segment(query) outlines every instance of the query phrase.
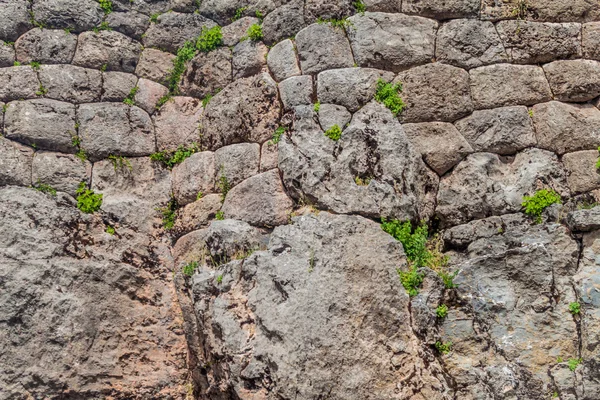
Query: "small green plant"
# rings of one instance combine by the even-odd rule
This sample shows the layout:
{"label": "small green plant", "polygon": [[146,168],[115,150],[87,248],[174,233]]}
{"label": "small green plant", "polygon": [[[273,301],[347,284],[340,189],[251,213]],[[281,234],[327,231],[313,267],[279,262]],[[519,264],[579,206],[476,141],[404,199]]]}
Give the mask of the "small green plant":
{"label": "small green plant", "polygon": [[13,66],[21,66],[21,63],[18,61],[14,61]]}
{"label": "small green plant", "polygon": [[128,105],[133,106],[135,103],[134,99],[136,95],[139,90],[139,88],[137,85],[131,89],[128,95],[124,100],[123,102]]}
{"label": "small green plant", "polygon": [[70,34],[73,28],[71,27],[66,27],[68,28],[64,28],[63,30],[66,34]]}
{"label": "small green plant", "polygon": [[41,83],[37,92],[36,90],[36,95],[39,96],[43,96],[47,94],[49,89],[45,88]]}
{"label": "small green plant", "polygon": [[227,194],[231,188],[229,181],[224,172],[224,170],[223,166],[221,166],[220,171],[220,176],[217,182],[217,186],[219,189],[221,193],[221,200],[224,201],[225,199]]}
{"label": "small green plant", "polygon": [[560,356],[558,356],[557,359],[557,363],[562,363],[564,361],[562,357]]}
{"label": "small green plant", "polygon": [[88,189],[85,182],[81,182],[76,192],[77,196],[77,206],[82,212],[87,213],[93,213],[100,209],[102,202],[103,195],[94,193],[94,191]]}
{"label": "small green plant", "polygon": [[257,24],[253,24],[248,28],[247,35],[248,38],[254,41],[259,41],[263,39],[263,34],[261,25]]}
{"label": "small green plant", "polygon": [[435,347],[441,354],[447,354],[451,351],[452,343],[450,342],[444,343],[436,340]]}
{"label": "small green plant", "polygon": [[313,108],[314,112],[317,112],[317,114],[320,110],[320,102],[317,101],[314,105]]}
{"label": "small green plant", "polygon": [[581,306],[579,302],[571,302],[569,305],[569,312],[570,310],[571,314],[576,315],[580,314],[581,310]]}
{"label": "small green plant", "polygon": [[442,319],[446,317],[448,313],[448,308],[444,303],[436,308],[436,315],[437,317]]}
{"label": "small green plant", "polygon": [[109,225],[108,226],[107,224],[105,232],[109,234],[110,235],[114,235],[116,232],[115,228],[113,226]]}
{"label": "small green plant", "polygon": [[364,2],[361,0],[357,0],[352,3],[354,7],[358,13],[364,14],[366,10],[366,6]]}
{"label": "small green plant", "polygon": [[111,0],[98,0],[99,5],[100,3],[100,8],[105,12],[103,13],[108,14],[112,12],[113,10],[113,6]]}
{"label": "small green plant", "polygon": [[552,395],[552,398],[558,398],[559,396],[559,395],[557,391],[554,391]]}
{"label": "small green plant", "polygon": [[185,70],[187,62],[191,60],[195,56],[197,51],[194,43],[188,41],[178,50],[177,55],[173,62],[173,67],[168,78],[168,84],[169,92],[172,96],[179,93],[179,85],[181,78],[181,76]]}
{"label": "small green plant", "polygon": [[106,21],[104,21],[100,23],[101,24],[93,28],[92,27],[92,31],[95,33],[99,33],[101,31],[111,31],[112,29]]}
{"label": "small green plant", "polygon": [[412,297],[418,295],[418,289],[422,283],[424,276],[418,272],[416,266],[412,265],[414,266],[410,266],[408,271],[404,271],[397,269],[400,279],[401,283],[411,298]]}
{"label": "small green plant", "polygon": [[283,126],[279,126],[275,131],[273,134],[272,138],[269,142],[269,145],[273,145],[279,143],[283,134],[288,130],[288,128]]}
{"label": "small green plant", "polygon": [[529,117],[532,118],[533,118],[534,114],[533,109],[529,109],[528,112]]}
{"label": "small green plant", "polygon": [[552,190],[545,189],[541,189],[536,192],[533,196],[525,196],[523,199],[522,206],[525,208],[524,213],[534,218],[536,223],[542,223],[542,214],[545,209],[552,204],[561,203],[561,198],[559,194]]}
{"label": "small green plant", "polygon": [[394,116],[396,116],[402,112],[405,106],[404,101],[400,98],[399,93],[402,92],[402,84],[400,83],[396,84],[388,83],[381,79],[378,79],[377,86],[375,96],[375,100],[380,103],[381,103],[391,111]]}
{"label": "small green plant", "polygon": [[202,106],[205,108],[216,94],[218,94],[221,90],[222,89],[217,89],[214,94],[208,93],[202,100]]}
{"label": "small green plant", "polygon": [[158,110],[165,104],[170,100],[172,99],[172,95],[169,93],[160,98],[156,104],[155,109]]}
{"label": "small green plant", "polygon": [[362,178],[358,176],[356,176],[354,180],[357,186],[368,186],[370,183],[372,179],[373,178],[368,177],[366,178]]}
{"label": "small green plant", "polygon": [[220,210],[216,212],[215,217],[216,220],[223,220],[225,219],[224,212],[221,210]]}
{"label": "small green plant", "polygon": [[52,196],[56,196],[57,192],[53,187],[47,184],[42,183],[38,180],[37,184],[32,187],[36,190],[40,191],[40,192],[49,194]]}
{"label": "small green plant", "polygon": [[32,66],[30,67],[36,71],[39,71],[41,66],[41,63],[36,61],[31,61],[29,65]]}
{"label": "small green plant", "polygon": [[101,73],[102,72],[106,72],[108,66],[107,64],[103,64],[100,68]]}
{"label": "small green plant", "polygon": [[405,253],[409,263],[417,267],[421,267],[426,266],[430,256],[427,247],[428,228],[423,220],[414,230],[410,221],[402,222],[398,220],[394,220],[388,221],[383,218],[381,226],[383,230],[402,243]]}
{"label": "small green plant", "polygon": [[150,22],[155,23],[159,22],[158,21],[158,17],[160,16],[160,13],[154,13],[156,14],[152,14],[150,18]]}
{"label": "small green plant", "polygon": [[526,19],[529,6],[529,5],[527,0],[517,0],[517,3],[511,8],[510,13],[512,17],[516,17],[517,19],[522,20]]}
{"label": "small green plant", "polygon": [[168,169],[172,169],[176,165],[182,162],[189,157],[200,150],[198,144],[194,143],[187,147],[180,145],[177,150],[173,152],[169,152],[165,151],[155,153],[150,155],[151,160],[163,163]]}
{"label": "small green plant", "polygon": [[188,276],[192,276],[197,268],[198,268],[198,262],[196,261],[192,261],[184,266],[182,270],[184,274]]}
{"label": "small green plant", "polygon": [[242,17],[244,12],[249,8],[247,7],[241,7],[237,9],[236,8],[234,16],[231,19],[232,22],[234,22],[238,20]]}
{"label": "small green plant", "polygon": [[222,45],[223,39],[221,31],[221,27],[217,25],[215,27],[208,29],[203,26],[201,33],[196,42],[196,47],[198,51],[203,52],[209,52],[213,50]]}
{"label": "small green plant", "polygon": [[583,360],[580,358],[570,358],[568,361],[568,367],[572,372],[576,370],[579,364],[581,364]]}
{"label": "small green plant", "polygon": [[325,131],[325,136],[335,141],[337,141],[341,138],[342,134],[342,131],[340,127],[336,124],[332,126],[332,127]]}
{"label": "small green plant", "polygon": [[2,107],[2,112],[5,113],[7,112],[9,106],[8,104],[4,104]]}
{"label": "small green plant", "polygon": [[174,227],[176,218],[176,212],[178,208],[178,202],[172,197],[164,208],[159,209],[162,215],[162,224],[165,230],[170,230]]}
{"label": "small green plant", "polygon": [[263,21],[262,20],[264,17],[263,13],[261,11],[257,10],[255,11],[255,15],[259,20]]}
{"label": "small green plant", "polygon": [[438,274],[441,278],[444,284],[447,289],[452,289],[457,287],[457,286],[453,281],[459,272],[458,270],[457,270],[452,273],[449,273],[445,271],[439,271]]}
{"label": "small green plant", "polygon": [[222,275],[218,275],[216,279],[216,282],[219,284],[221,284],[223,280],[223,275],[221,274]]}
{"label": "small green plant", "polygon": [[[598,159],[596,162],[595,166],[597,170],[600,170],[600,155]],[[598,147],[598,151],[600,154],[600,147]]]}
{"label": "small green plant", "polygon": [[196,197],[196,200],[200,200],[203,196],[203,192],[201,191],[199,191]]}
{"label": "small green plant", "polygon": [[337,28],[346,29],[352,26],[353,25],[351,21],[346,18],[341,19],[331,18],[328,19],[318,18],[317,21],[318,24],[324,24],[326,23],[331,25],[332,27]]}
{"label": "small green plant", "polygon": [[83,162],[85,162],[87,159],[87,155],[85,151],[85,150],[80,148],[75,154],[75,156],[81,160]]}
{"label": "small green plant", "polygon": [[125,157],[118,155],[109,154],[108,158],[111,162],[113,165],[115,171],[117,171],[117,169],[122,169],[126,167],[131,171],[132,170],[132,166],[128,159]]}

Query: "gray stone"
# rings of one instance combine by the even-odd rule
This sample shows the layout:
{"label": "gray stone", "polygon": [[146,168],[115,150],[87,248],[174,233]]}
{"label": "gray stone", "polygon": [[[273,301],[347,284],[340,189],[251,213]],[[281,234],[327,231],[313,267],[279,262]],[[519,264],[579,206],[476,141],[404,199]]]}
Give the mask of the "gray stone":
{"label": "gray stone", "polygon": [[80,124],[78,133],[81,140],[81,146],[89,156],[90,160],[95,161],[112,155],[131,156],[146,156],[155,152],[155,141],[154,132],[151,120],[146,112],[135,106],[130,106],[120,103],[95,103],[80,105],[77,112],[77,119]]}
{"label": "gray stone", "polygon": [[138,79],[136,75],[122,72],[112,71],[110,72],[104,72],[102,75],[102,82],[103,84],[101,101],[106,102],[112,101],[121,102],[128,97],[132,89],[136,86]]}
{"label": "gray stone", "polygon": [[600,229],[600,207],[596,207],[589,209],[582,209],[573,211],[568,213],[566,220],[567,224],[571,230],[578,232],[584,232],[595,231]]}
{"label": "gray stone", "polygon": [[316,74],[322,71],[330,69],[353,67],[354,61],[350,45],[344,31],[341,27],[334,27],[327,23],[317,23],[309,26],[298,32],[295,38],[301,69],[303,74]]}
{"label": "gray stone", "polygon": [[35,100],[17,101],[11,102],[6,112],[5,119],[5,132],[6,137],[37,148],[68,153],[76,153],[76,148],[72,143],[72,138],[76,135],[75,106],[71,104],[49,99],[33,99]]}
{"label": "gray stone", "polygon": [[263,240],[260,230],[243,221],[230,219],[226,219],[219,221],[213,221],[210,226],[206,231],[204,238],[204,243],[209,254],[214,259],[226,261],[231,258],[235,258],[241,254],[241,252],[246,251],[258,250]]}
{"label": "gray stone", "polygon": [[479,152],[490,152],[505,155],[514,154],[519,151],[536,145],[536,138],[531,119],[526,106],[516,106],[512,107],[505,107],[487,110],[480,110],[474,111],[472,115],[455,122],[455,126],[471,145],[474,151]]}
{"label": "gray stone", "polygon": [[524,195],[531,195],[538,189],[545,187],[550,187],[562,195],[568,194],[565,184],[565,173],[555,154],[535,148],[518,153],[513,159],[501,160],[499,156],[491,153],[476,153],[469,156],[455,167],[452,173],[441,179],[437,196],[437,204],[436,213],[443,226],[447,227],[467,222],[471,220],[520,211]]}
{"label": "gray stone", "polygon": [[457,18],[478,17],[480,6],[480,0],[453,0],[441,2],[434,0],[405,0],[401,11],[408,14],[417,14],[422,16],[434,18],[439,20]]}
{"label": "gray stone", "polygon": [[254,15],[256,10],[260,10],[263,14],[267,14],[277,6],[274,4],[281,5],[282,1],[248,0],[206,0],[201,3],[199,10],[200,14],[217,22],[219,25],[224,26],[232,22],[236,13],[236,11],[241,9],[241,15]]}
{"label": "gray stone", "polygon": [[348,124],[351,121],[352,115],[345,107],[333,104],[319,104],[318,116],[320,125],[325,132],[335,125],[337,125],[341,128],[344,129]]}
{"label": "gray stone", "polygon": [[274,44],[284,39],[292,37],[310,22],[305,20],[304,15],[304,1],[300,0],[293,0],[288,3],[278,8],[266,16],[263,21],[263,26],[264,42],[269,45]]}
{"label": "gray stone", "polygon": [[362,2],[364,3],[367,11],[377,12],[400,13],[401,11],[401,0],[366,0]]}
{"label": "gray stone", "polygon": [[13,46],[0,41],[0,68],[13,66],[15,61],[15,50]]}
{"label": "gray stone", "polygon": [[354,112],[359,109],[373,98],[375,94],[378,80],[390,81],[394,78],[394,73],[368,68],[348,68],[344,69],[340,69],[324,71],[318,75],[317,92],[319,102],[337,104],[346,107],[349,111]]}
{"label": "gray stone", "polygon": [[17,66],[0,69],[0,101],[7,102],[14,100],[22,99],[35,98],[40,85],[36,72],[30,66]]}
{"label": "gray stone", "polygon": [[306,0],[305,9],[305,16],[308,21],[316,21],[318,18],[327,19],[331,18],[340,20],[355,13],[355,9],[351,0],[334,0],[330,1],[310,0]]}
{"label": "gray stone", "polygon": [[311,75],[303,75],[301,76],[295,76],[288,78],[281,82],[280,82],[278,86],[281,100],[285,109],[292,109],[294,106],[312,104],[314,96],[313,87],[313,80]]}
{"label": "gray stone", "polygon": [[174,55],[156,49],[148,48],[143,50],[135,71],[135,74],[140,77],[152,80],[162,84],[167,84],[167,81],[173,68],[173,62],[176,57]]}
{"label": "gray stone", "polygon": [[74,197],[77,196],[76,192],[81,182],[89,182],[91,178],[92,168],[92,164],[88,161],[83,161],[73,155],[43,151],[37,151],[33,157],[31,178],[33,185],[40,184],[44,184],[49,185],[58,191],[65,192]]}
{"label": "gray stone", "polygon": [[206,227],[214,219],[216,214],[220,210],[222,203],[220,194],[208,194],[193,202],[184,206],[183,208],[178,211],[174,229],[178,234],[183,234]]}
{"label": "gray stone", "polygon": [[434,56],[435,40],[435,33],[438,26],[437,22],[422,17],[408,16],[401,14],[390,14],[375,12],[367,12],[363,15],[358,14],[348,18],[353,27],[348,30],[348,35],[356,62],[360,67],[370,67],[397,72],[417,65],[431,62]]}
{"label": "gray stone", "polygon": [[256,143],[241,143],[223,147],[215,151],[214,156],[215,171],[217,180],[224,176],[231,187],[235,186],[242,181],[259,173],[260,153],[260,146]]}
{"label": "gray stone", "polygon": [[401,82],[403,89],[400,95],[406,106],[401,115],[402,122],[449,121],[453,121],[471,113],[473,106],[471,99],[469,84],[469,73],[459,68],[439,63],[434,63],[411,69],[398,75],[394,82]]}
{"label": "gray stone", "polygon": [[31,175],[32,161],[34,150],[29,147],[22,145],[0,136],[0,186],[11,185],[27,186],[31,185]]}
{"label": "gray stone", "polygon": [[183,205],[194,202],[197,198],[199,193],[205,194],[214,193],[216,170],[214,153],[206,151],[202,152],[196,153],[186,159],[180,164],[173,168],[172,177],[172,181],[173,197],[177,200],[178,204]]}
{"label": "gray stone", "polygon": [[275,226],[287,223],[289,215],[294,204],[286,193],[277,170],[271,170],[246,179],[233,188],[228,192],[223,205],[222,210],[227,218],[238,219],[249,223],[253,225],[264,226]]}
{"label": "gray stone", "polygon": [[132,73],[136,70],[136,66],[142,50],[142,46],[137,42],[122,34],[117,32],[104,30],[97,33],[93,32],[85,32],[79,35],[75,56],[72,64],[90,68],[112,70]]}
{"label": "gray stone", "polygon": [[262,42],[258,42],[248,39],[237,44],[233,49],[232,67],[233,73],[233,80],[253,75],[260,73],[266,64],[266,60],[268,49]]}
{"label": "gray stone", "polygon": [[165,51],[176,53],[179,48],[183,46],[186,41],[193,41],[199,36],[203,28],[212,28],[217,24],[197,13],[185,14],[174,12],[160,14],[156,23],[151,24],[145,34],[143,41],[145,47],[155,47]]}
{"label": "gray stone", "polygon": [[242,38],[247,37],[247,32],[251,25],[260,23],[259,19],[254,17],[247,17],[247,16],[239,19],[226,26],[222,26],[222,30],[223,42],[224,46],[234,46],[239,43]]}
{"label": "gray stone", "polygon": [[[385,107],[375,102],[371,102],[354,114],[352,121],[342,134],[340,140],[336,142],[326,137],[315,119],[313,106],[297,106],[293,130],[289,137],[283,135],[279,145],[279,165],[287,191],[296,199],[308,199],[313,205],[340,213],[354,213],[374,218],[389,217],[403,220],[425,218],[432,213],[438,176],[429,170],[404,133],[401,125]],[[368,184],[362,186],[356,183],[357,177]]]}
{"label": "gray stone", "polygon": [[31,21],[28,11],[29,4],[27,0],[5,0],[2,4],[2,8],[0,11],[0,41],[13,41],[33,27]]}
{"label": "gray stone", "polygon": [[39,0],[32,5],[33,17],[36,21],[41,23],[50,28],[63,29],[67,28],[71,29],[75,32],[80,32],[87,31],[100,24],[102,20],[103,12],[98,3],[92,0]]}
{"label": "gray stone", "polygon": [[183,94],[199,98],[203,98],[210,94],[214,94],[218,91],[226,87],[232,80],[232,56],[231,51],[227,48],[222,48],[206,53],[200,53],[190,61],[182,80],[181,90]]}
{"label": "gray stone", "polygon": [[264,143],[261,148],[260,163],[260,172],[264,172],[271,169],[277,168],[278,164],[278,148],[277,144],[270,143],[270,141]]}
{"label": "gray stone", "polygon": [[301,73],[296,56],[294,44],[290,39],[286,39],[273,46],[268,53],[267,58],[267,62],[270,72],[274,75],[275,80],[279,82],[292,76],[300,75]]}
{"label": "gray stone", "polygon": [[144,110],[149,114],[153,114],[156,110],[157,105],[160,99],[161,99],[167,95],[169,91],[165,86],[150,80],[144,78],[140,78],[137,83],[137,87],[138,89],[134,97],[135,104]]}
{"label": "gray stone", "polygon": [[68,65],[43,65],[40,70],[39,75],[42,86],[47,90],[46,97],[58,100],[76,103],[85,103],[99,101],[102,90],[102,72],[98,70],[88,69],[80,67]]}
{"label": "gray stone", "polygon": [[478,68],[470,70],[471,95],[475,109],[481,109],[517,105],[531,105],[549,100],[553,97],[542,68],[535,66],[527,66],[504,64],[498,64]]}
{"label": "gray stone", "polygon": [[582,39],[583,57],[589,59],[600,60],[600,22],[593,22],[589,23],[583,24],[582,29]]}
{"label": "gray stone", "polygon": [[508,62],[508,57],[496,30],[493,24],[488,21],[480,21],[473,19],[459,19],[446,22],[439,29],[437,34],[436,57],[437,61],[450,64],[467,69],[474,68],[495,63]]}
{"label": "gray stone", "polygon": [[560,0],[530,0],[528,6],[529,11],[534,15],[537,20],[552,22],[579,22],[596,21],[600,19],[600,10],[594,0],[574,0],[567,3]]}
{"label": "gray stone", "polygon": [[174,151],[181,145],[186,146],[199,141],[199,119],[202,114],[203,110],[201,101],[190,97],[175,96],[168,101],[153,118],[155,128],[157,145],[159,151]]}
{"label": "gray stone", "polygon": [[405,124],[402,126],[406,135],[414,146],[422,155],[426,163],[440,176],[444,174],[469,154],[473,152],[471,146],[452,124],[440,122],[430,122],[432,123]]}
{"label": "gray stone", "polygon": [[600,62],[592,60],[574,60],[570,61],[556,61],[543,66],[547,78],[555,98],[555,99],[563,101],[583,102],[591,100],[600,95]]}
{"label": "gray stone", "polygon": [[567,172],[567,183],[572,194],[576,194],[588,192],[600,188],[600,174],[596,166],[599,156],[598,150],[588,150],[564,154],[562,158],[563,163]]}
{"label": "gray stone", "polygon": [[278,125],[280,109],[276,84],[268,74],[264,73],[254,76],[237,80],[213,97],[209,103],[200,119],[202,130],[202,143],[205,148],[214,149],[230,144],[247,141],[252,142],[262,143],[270,139]]}
{"label": "gray stone", "polygon": [[600,111],[596,108],[589,104],[568,104],[555,101],[539,104],[533,106],[533,121],[539,147],[553,151],[559,154],[581,150],[596,149],[600,140]]}
{"label": "gray stone", "polygon": [[134,11],[130,11],[126,12],[112,12],[106,16],[106,22],[108,23],[109,27],[116,31],[126,35],[136,40],[141,41],[144,33],[150,24],[148,16]]}
{"label": "gray stone", "polygon": [[35,28],[20,37],[15,43],[16,57],[17,61],[24,63],[29,63],[33,61],[45,64],[70,64],[74,56],[77,43],[77,35],[67,33],[62,30],[52,30]]}
{"label": "gray stone", "polygon": [[[409,300],[397,277],[396,268],[406,269],[406,261],[400,244],[380,229],[378,224],[358,216],[333,215],[323,211],[317,215],[307,215],[295,219],[295,223],[276,228],[266,251],[257,251],[243,261],[235,261],[217,268],[204,267],[192,278],[196,317],[208,326],[205,342],[215,368],[229,370],[231,374],[219,376],[212,387],[220,396],[242,397],[259,393],[269,393],[282,398],[316,398],[327,396],[338,399],[370,399],[375,392],[379,398],[411,398],[411,387],[420,387],[430,400],[440,400],[439,391],[445,390],[445,384],[434,377],[419,356],[419,348],[409,322]],[[234,356],[244,349],[251,349],[249,358],[243,360]],[[438,370],[438,361],[433,357],[429,368]],[[244,322],[250,314],[254,317],[251,328]],[[360,296],[354,296],[357,281],[361,283]],[[329,368],[331,362],[339,366],[335,373]],[[246,389],[248,379],[254,384],[253,389]],[[397,368],[390,368],[390,359],[396,361]],[[350,378],[359,369],[361,378]],[[398,387],[398,381],[406,377],[404,385]],[[349,379],[336,379],[344,375]],[[378,317],[372,316],[376,309]]]}
{"label": "gray stone", "polygon": [[169,171],[159,166],[146,157],[128,158],[129,166],[115,167],[111,160],[104,160],[94,163],[92,182],[92,190],[103,195],[101,210],[122,225],[133,226],[145,233],[152,233],[161,223],[160,214],[157,210],[170,200],[171,182]]}

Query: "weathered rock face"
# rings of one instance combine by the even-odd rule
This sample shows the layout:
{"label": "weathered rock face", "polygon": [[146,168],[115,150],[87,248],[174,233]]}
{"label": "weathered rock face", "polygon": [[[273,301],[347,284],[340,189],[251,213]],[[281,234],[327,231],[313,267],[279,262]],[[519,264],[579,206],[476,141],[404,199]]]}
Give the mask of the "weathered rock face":
{"label": "weathered rock face", "polygon": [[[40,399],[241,400],[307,399],[488,400],[600,400],[600,168],[600,8],[597,0],[18,0],[0,0],[0,400]],[[426,223],[429,237],[415,231],[410,242],[401,222]],[[556,190],[561,204],[549,204],[540,189]],[[217,46],[201,52],[201,44]]]}

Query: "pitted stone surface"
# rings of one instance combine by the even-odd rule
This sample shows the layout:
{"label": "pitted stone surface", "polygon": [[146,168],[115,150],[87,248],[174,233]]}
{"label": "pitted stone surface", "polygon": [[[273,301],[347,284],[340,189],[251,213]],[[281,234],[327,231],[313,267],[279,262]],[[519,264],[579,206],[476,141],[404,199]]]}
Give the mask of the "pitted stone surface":
{"label": "pitted stone surface", "polygon": [[124,34],[136,40],[141,41],[144,34],[150,23],[148,16],[134,11],[130,11],[126,12],[112,12],[105,17],[108,25],[114,30]]}
{"label": "pitted stone surface", "polygon": [[289,38],[278,43],[272,47],[267,56],[267,62],[269,69],[277,81],[281,81],[290,77],[300,75],[301,73],[296,56],[294,44]]}
{"label": "pitted stone surface", "polygon": [[339,27],[334,27],[327,23],[317,23],[309,26],[298,32],[295,38],[300,66],[303,74],[315,74],[328,69],[353,67],[354,61],[351,48],[343,28]]}
{"label": "pitted stone surface", "polygon": [[42,23],[49,28],[62,29],[72,29],[76,32],[81,32],[89,30],[98,25],[102,20],[103,13],[98,3],[92,0],[40,0],[34,2],[32,6],[33,18],[37,21]]}
{"label": "pitted stone surface", "polygon": [[335,0],[326,2],[318,0],[306,0],[305,11],[306,17],[310,20],[316,20],[319,18],[328,19],[332,18],[339,19],[349,16],[355,12],[352,0]]}
{"label": "pitted stone surface", "polygon": [[29,4],[27,0],[6,0],[2,2],[2,7],[0,10],[0,41],[13,41],[17,40],[19,36],[23,34],[33,27],[31,21],[28,11]]}
{"label": "pitted stone surface", "polygon": [[222,177],[226,178],[231,187],[254,175],[258,174],[259,170],[260,154],[260,146],[256,143],[241,143],[223,147],[215,151],[214,156],[215,162],[216,180]]}
{"label": "pitted stone surface", "polygon": [[572,194],[576,194],[588,192],[600,188],[600,174],[595,166],[599,156],[598,150],[587,150],[564,154],[562,159],[567,173],[567,183]]}
{"label": "pitted stone surface", "polygon": [[15,61],[15,50],[13,46],[0,41],[0,68],[13,66]]}
{"label": "pitted stone surface", "polygon": [[32,185],[43,184],[49,185],[58,191],[63,191],[74,197],[77,197],[76,192],[81,182],[89,182],[91,178],[92,168],[92,164],[88,161],[83,161],[73,155],[44,151],[37,151],[33,157],[32,168]]}
{"label": "pitted stone surface", "polygon": [[296,106],[301,105],[305,105],[313,103],[313,98],[315,97],[313,89],[313,78],[309,75],[303,75],[301,76],[294,76],[286,79],[279,83],[278,87],[281,100],[285,109],[291,109]]}
{"label": "pitted stone surface", "polygon": [[173,196],[181,206],[190,203],[198,198],[199,193],[206,194],[213,192],[215,187],[215,177],[218,170],[215,165],[215,158],[214,153],[206,151],[204,152],[196,153],[175,167],[172,174]]}
{"label": "pitted stone surface", "polygon": [[160,110],[153,118],[156,134],[157,147],[159,151],[171,151],[175,150],[181,145],[189,145],[200,140],[199,131],[199,120],[203,110],[201,101],[190,97],[175,96],[163,106]]}
{"label": "pitted stone surface", "polygon": [[86,32],[81,34],[78,39],[77,49],[73,60],[73,64],[89,68],[98,69],[114,70],[125,72],[134,72],[142,50],[141,45],[132,39],[118,32],[108,31],[101,31],[97,33],[93,32]]}
{"label": "pitted stone surface", "polygon": [[190,14],[185,14],[174,12],[168,12],[158,16],[157,23],[152,23],[146,32],[143,42],[145,47],[155,47],[162,50],[174,53],[187,41],[194,41],[200,34],[203,27],[207,28],[211,28],[217,24],[199,14],[194,13]]}
{"label": "pitted stone surface", "polygon": [[278,8],[267,15],[263,21],[263,31],[265,43],[271,45],[276,43],[284,39],[292,37],[303,28],[311,22],[304,19],[304,2],[301,0],[291,0],[290,2]]}
{"label": "pitted stone surface", "polygon": [[0,69],[0,101],[7,102],[14,100],[35,98],[40,85],[36,72],[30,66],[17,66],[13,67],[5,68]]}
{"label": "pitted stone surface", "polygon": [[243,17],[222,28],[223,42],[224,46],[234,46],[239,43],[242,38],[247,37],[247,32],[250,27],[255,24],[259,23],[259,19],[254,17]]}
{"label": "pitted stone surface", "polygon": [[73,59],[78,39],[77,35],[66,32],[62,30],[52,30],[35,28],[23,35],[15,42],[16,60],[23,63],[29,63],[33,61],[45,64],[69,64]]}
{"label": "pitted stone surface", "polygon": [[341,128],[345,128],[351,120],[352,115],[345,107],[333,104],[319,104],[318,117],[322,130],[327,131],[335,125],[337,125]]}
{"label": "pitted stone surface", "polygon": [[77,119],[80,125],[78,130],[81,146],[86,151],[91,161],[96,161],[111,155],[132,156],[140,156],[149,155],[155,152],[155,142],[154,131],[151,120],[147,113],[138,107],[115,103],[95,103],[80,105],[77,111]]}
{"label": "pitted stone surface", "polygon": [[544,65],[544,71],[549,82],[552,91],[556,100],[564,101],[581,102],[591,100],[600,94],[600,62],[592,60],[574,60],[572,61],[557,61]]}
{"label": "pitted stone surface", "polygon": [[134,97],[135,104],[144,110],[149,114],[152,115],[156,110],[157,105],[160,99],[164,98],[168,93],[168,88],[158,83],[144,78],[140,78],[137,83],[137,90]]}
{"label": "pitted stone surface", "polygon": [[190,62],[183,77],[181,88],[183,94],[199,98],[203,98],[210,94],[214,94],[218,91],[226,87],[232,80],[232,55],[230,50],[226,48],[221,48],[208,53],[200,53],[194,58]]}
{"label": "pitted stone surface", "polygon": [[102,75],[103,88],[102,89],[102,96],[101,100],[104,102],[113,101],[120,102],[127,98],[136,85],[138,80],[137,75],[114,71],[104,72]]}
{"label": "pitted stone surface", "polygon": [[151,48],[147,48],[142,52],[135,71],[136,75],[164,84],[166,83],[172,69],[175,56],[172,54]]}
{"label": "pitted stone surface", "polygon": [[583,24],[582,31],[582,37],[583,57],[589,59],[600,60],[600,22],[593,22],[589,23]]}
{"label": "pitted stone surface", "polygon": [[434,56],[435,35],[438,25],[435,21],[419,17],[408,16],[401,14],[391,14],[375,12],[367,12],[363,15],[358,14],[348,18],[353,27],[348,30],[348,34],[357,66],[377,68],[397,72],[421,64],[430,63]]}
{"label": "pitted stone surface", "polygon": [[262,42],[258,42],[251,40],[244,40],[236,45],[233,49],[232,54],[232,60],[233,80],[257,74],[261,72],[266,64],[268,49]]}
{"label": "pitted stone surface", "polygon": [[19,144],[3,137],[0,137],[0,186],[11,185],[27,186],[31,185],[31,169],[34,150],[30,147]]}
{"label": "pitted stone surface", "polygon": [[417,14],[428,17],[439,19],[464,18],[470,18],[475,17],[479,14],[480,4],[480,0],[451,0],[442,2],[435,0],[404,0],[403,8],[402,11],[408,14]]}
{"label": "pitted stone surface", "polygon": [[39,72],[39,76],[41,84],[47,90],[46,97],[58,100],[76,103],[87,103],[99,101],[102,90],[102,73],[98,70],[84,68],[76,66],[66,65],[43,65]]}

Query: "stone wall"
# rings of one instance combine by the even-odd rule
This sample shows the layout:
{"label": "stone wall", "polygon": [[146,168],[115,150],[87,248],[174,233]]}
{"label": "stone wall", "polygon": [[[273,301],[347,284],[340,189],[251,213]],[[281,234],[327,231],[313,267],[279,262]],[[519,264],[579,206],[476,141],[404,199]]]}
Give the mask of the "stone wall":
{"label": "stone wall", "polygon": [[[600,201],[600,178],[596,166],[600,136],[600,5],[597,0],[367,0],[361,3],[348,0],[111,0],[0,0],[0,321],[0,399],[182,398],[217,399],[600,399],[600,281],[597,208],[577,210]],[[430,222],[442,238],[459,286],[449,290],[432,270],[426,271],[422,291],[412,298],[405,293],[395,270],[408,268],[402,246],[377,226],[381,218]],[[179,82],[171,79],[177,52],[207,29],[222,26],[223,45],[189,59]],[[562,195],[562,203],[547,210],[540,225],[521,214],[523,197],[548,188]],[[403,111],[396,117],[374,98],[379,80],[402,84]],[[79,212],[76,199],[81,185],[103,195],[101,210],[90,215]],[[186,148],[192,155],[171,168],[156,160],[158,153],[168,154]],[[442,303],[451,306],[447,319],[437,320],[434,309]],[[248,39],[248,29],[256,23],[262,27],[262,40]],[[173,228],[162,224],[169,206],[177,213]],[[339,142],[324,135],[335,124],[343,130]],[[436,352],[435,342],[453,343],[450,354]],[[568,304],[579,301],[582,313],[572,316]],[[55,195],[38,192],[47,185],[58,191]],[[567,359],[583,360],[572,372]],[[192,275],[181,270],[192,264],[197,268]]]}

